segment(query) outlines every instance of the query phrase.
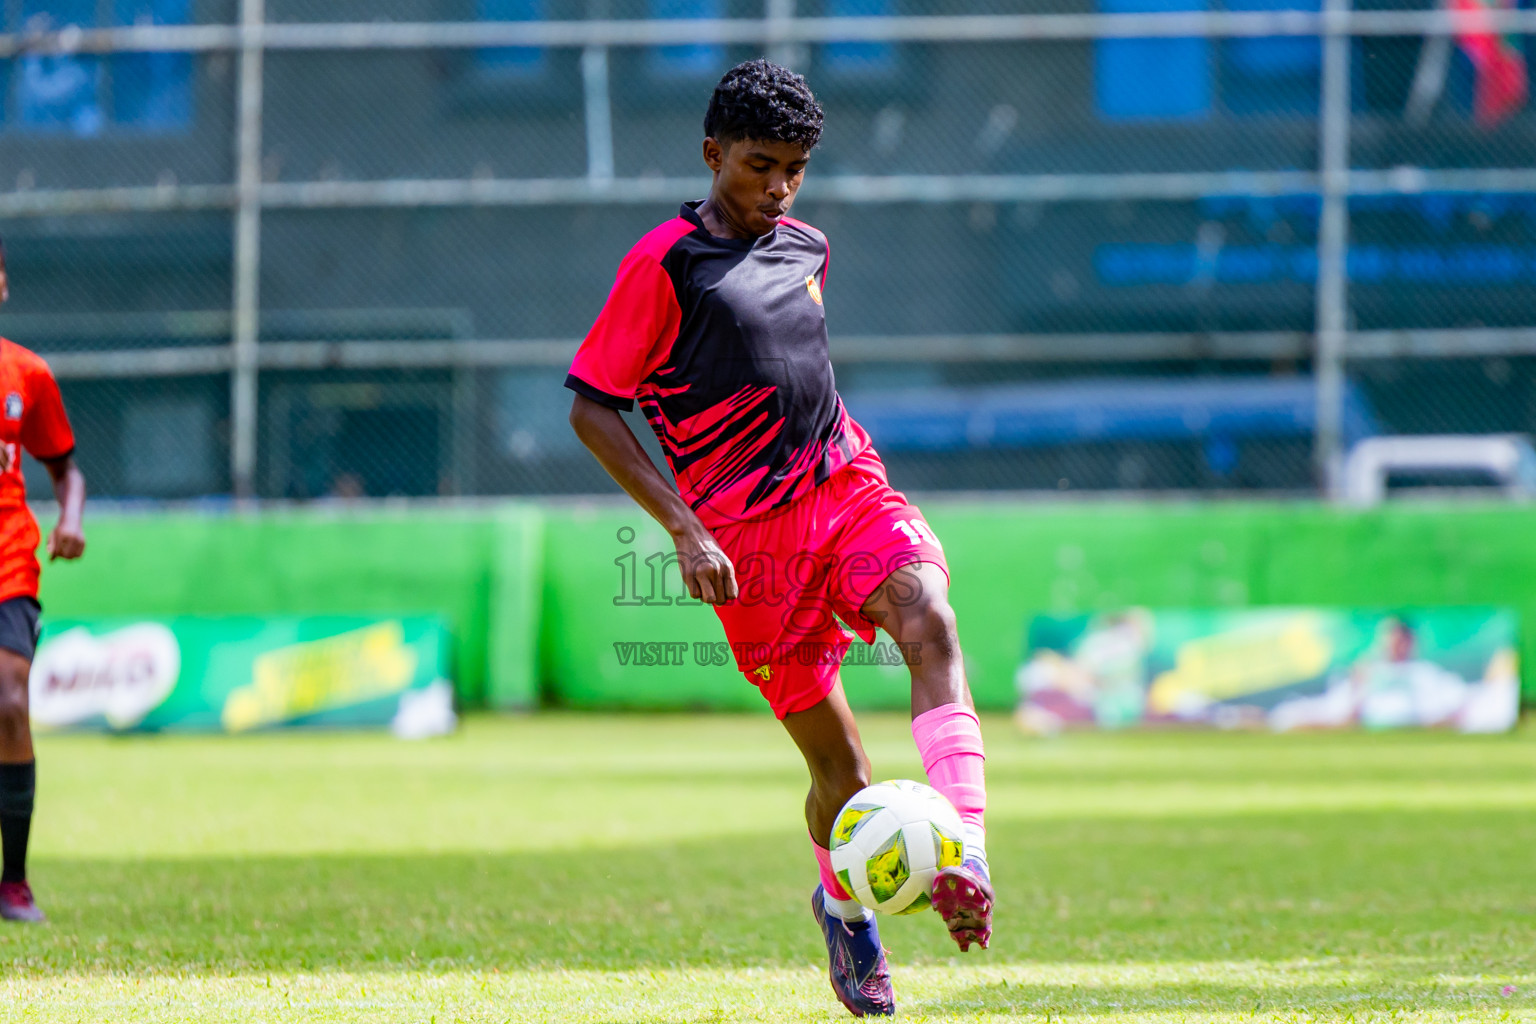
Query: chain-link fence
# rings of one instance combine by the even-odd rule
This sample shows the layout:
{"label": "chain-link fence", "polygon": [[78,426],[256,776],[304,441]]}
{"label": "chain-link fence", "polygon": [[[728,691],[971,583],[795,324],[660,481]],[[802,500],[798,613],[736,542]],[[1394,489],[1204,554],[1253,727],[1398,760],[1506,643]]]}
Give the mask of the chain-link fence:
{"label": "chain-link fence", "polygon": [[699,156],[701,116],[714,82],[731,63],[765,52],[805,72],[826,108],[828,128],[796,210],[833,240],[827,307],[840,390],[906,489],[1174,489],[1306,492],[1326,487],[1346,446],[1375,433],[1536,432],[1536,135],[1524,106],[1527,43],[1536,13],[1477,5],[1469,12],[1285,0],[1062,0],[1022,10],[998,0],[388,0],[0,0],[0,209],[13,287],[0,332],[47,355],[62,380],[94,493],[125,498],[427,496],[590,492],[612,487],[567,428],[564,370],[633,240],[708,188]]}

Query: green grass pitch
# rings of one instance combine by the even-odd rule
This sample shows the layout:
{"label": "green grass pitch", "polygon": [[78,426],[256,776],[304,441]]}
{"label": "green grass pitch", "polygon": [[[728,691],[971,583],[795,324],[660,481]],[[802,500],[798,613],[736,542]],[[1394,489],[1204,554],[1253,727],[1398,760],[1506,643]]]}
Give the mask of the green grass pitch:
{"label": "green grass pitch", "polygon": [[[815,872],[800,822],[804,772],[789,742],[769,717],[473,717],[458,737],[421,744],[349,735],[200,739],[43,738],[33,877],[50,926],[0,928],[0,1020],[326,1022],[845,1020],[825,981],[822,947],[807,907]],[[1024,741],[999,717],[988,721],[992,854],[1001,907],[992,950],[959,956],[931,914],[885,924],[903,1018],[939,1021],[1476,1021],[1536,1019],[1536,737],[1127,735]],[[878,777],[922,777],[902,718],[870,717],[864,727]]]}

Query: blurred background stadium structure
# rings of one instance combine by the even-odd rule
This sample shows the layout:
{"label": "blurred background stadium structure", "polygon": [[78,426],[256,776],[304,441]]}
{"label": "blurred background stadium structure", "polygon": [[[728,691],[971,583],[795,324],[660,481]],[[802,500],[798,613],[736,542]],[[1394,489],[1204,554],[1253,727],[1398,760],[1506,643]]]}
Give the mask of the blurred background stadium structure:
{"label": "blurred background stadium structure", "polygon": [[0,212],[14,286],[0,332],[47,355],[63,382],[94,494],[126,499],[383,497],[587,493],[612,487],[565,426],[564,370],[631,242],[707,186],[698,152],[702,110],[721,71],[761,52],[804,70],[826,106],[829,127],[796,211],[832,237],[828,317],[840,387],[906,489],[1337,493],[1347,447],[1372,435],[1536,433],[1536,134],[1525,106],[1525,56],[1536,12],[1472,4],[1460,17],[1425,0],[1164,0],[369,0],[0,0]]}

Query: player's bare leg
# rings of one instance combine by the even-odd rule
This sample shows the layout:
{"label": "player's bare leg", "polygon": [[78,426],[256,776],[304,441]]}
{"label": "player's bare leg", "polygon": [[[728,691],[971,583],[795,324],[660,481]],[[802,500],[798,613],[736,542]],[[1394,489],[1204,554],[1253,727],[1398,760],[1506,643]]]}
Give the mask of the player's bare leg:
{"label": "player's bare leg", "polygon": [[870,763],[863,749],[856,722],[839,683],[826,698],[808,710],[787,715],[782,722],[805,759],[812,780],[805,805],[807,826],[820,844],[830,836],[836,816],[848,799],[870,783]]}
{"label": "player's bare leg", "polygon": [[19,764],[34,761],[34,754],[29,715],[28,692],[28,681],[30,673],[30,661],[18,654],[0,647],[0,764]]}
{"label": "player's bare leg", "polygon": [[982,738],[965,675],[955,616],[947,598],[949,580],[940,566],[922,561],[895,571],[865,603],[861,611],[916,656],[911,657],[913,734],[931,784],[956,806],[965,825],[965,863],[941,870],[931,894],[933,904],[963,952],[974,942],[986,949],[991,937],[993,897],[985,846],[984,814],[986,803]]}
{"label": "player's bare leg", "polygon": [[832,872],[827,842],[838,813],[847,800],[870,783],[870,765],[840,682],[827,697],[808,710],[787,714],[783,723],[805,759],[812,780],[805,804],[806,820],[820,869],[821,883],[813,894],[813,913],[826,941],[829,957],[829,978],[840,1001],[856,1016],[894,1014],[895,1000],[888,966],[873,914],[857,902]]}
{"label": "player's bare leg", "polygon": [[32,814],[35,783],[35,763],[29,717],[28,696],[29,660],[12,651],[0,648],[0,846],[3,850],[3,868],[0,872],[0,917],[11,920],[34,922],[44,920],[36,905],[26,878],[26,858]]}

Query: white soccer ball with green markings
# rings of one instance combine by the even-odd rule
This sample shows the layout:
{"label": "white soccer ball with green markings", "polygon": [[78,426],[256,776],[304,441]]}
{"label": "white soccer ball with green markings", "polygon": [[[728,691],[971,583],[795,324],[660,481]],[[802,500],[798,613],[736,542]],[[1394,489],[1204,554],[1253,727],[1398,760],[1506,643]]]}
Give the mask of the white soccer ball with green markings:
{"label": "white soccer ball with green markings", "polygon": [[957,811],[945,797],[929,786],[908,780],[878,782],[861,790],[850,799],[837,816],[829,842],[833,869],[842,884],[861,904],[883,914],[908,914],[929,908],[932,885],[941,867],[960,866],[963,856],[961,821]]}

